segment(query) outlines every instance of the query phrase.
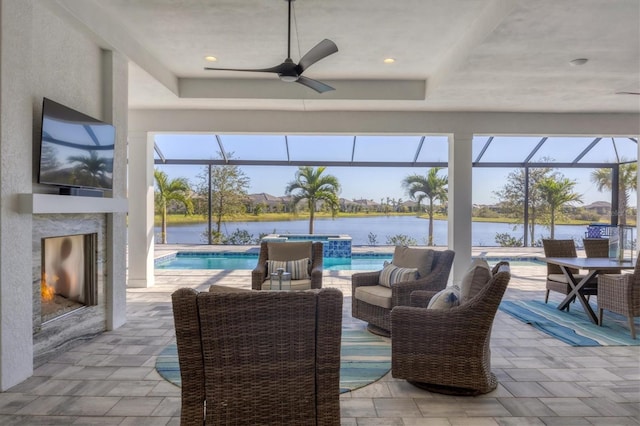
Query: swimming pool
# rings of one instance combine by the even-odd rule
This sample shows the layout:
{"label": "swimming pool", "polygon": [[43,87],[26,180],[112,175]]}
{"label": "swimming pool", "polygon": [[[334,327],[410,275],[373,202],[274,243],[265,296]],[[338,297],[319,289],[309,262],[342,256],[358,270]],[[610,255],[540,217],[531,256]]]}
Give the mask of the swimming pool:
{"label": "swimming pool", "polygon": [[[184,270],[195,269],[234,270],[250,270],[255,269],[259,255],[255,253],[222,253],[200,252],[179,252],[156,260],[155,269],[180,269]],[[351,258],[323,258],[324,270],[334,271],[347,270],[355,270],[372,271],[382,269],[384,262],[392,259],[392,253],[360,254],[354,253]],[[512,266],[529,266],[545,264],[532,258],[521,258],[509,260]],[[487,258],[488,262],[492,264],[502,259]]]}

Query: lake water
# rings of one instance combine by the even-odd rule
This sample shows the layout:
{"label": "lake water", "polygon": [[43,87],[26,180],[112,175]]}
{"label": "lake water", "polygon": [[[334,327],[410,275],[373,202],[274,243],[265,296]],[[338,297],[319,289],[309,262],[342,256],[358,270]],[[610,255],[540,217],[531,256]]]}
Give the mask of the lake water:
{"label": "lake water", "polygon": [[[377,216],[371,217],[325,219],[315,219],[315,234],[347,234],[351,236],[353,245],[369,245],[369,232],[377,235],[377,245],[386,245],[387,237],[403,234],[414,238],[419,245],[425,245],[428,233],[428,220],[410,216]],[[297,234],[308,233],[308,220],[294,220],[292,221],[255,222],[231,222],[223,224],[222,233],[231,234],[237,229],[246,230],[256,238],[262,233]],[[472,226],[472,246],[497,246],[494,236],[498,233],[508,233],[515,237],[519,238],[523,236],[523,226],[518,226],[514,232],[512,224],[483,222],[474,222]],[[207,227],[206,223],[194,225],[168,226],[167,231],[167,238],[169,244],[206,244],[205,236]],[[585,236],[586,225],[557,225],[555,233],[555,239],[574,238],[578,243]],[[434,222],[434,245],[444,246],[447,242],[447,221],[438,220]],[[549,230],[541,226],[536,226],[536,240],[549,236]],[[155,227],[156,236],[160,235],[160,227]]]}

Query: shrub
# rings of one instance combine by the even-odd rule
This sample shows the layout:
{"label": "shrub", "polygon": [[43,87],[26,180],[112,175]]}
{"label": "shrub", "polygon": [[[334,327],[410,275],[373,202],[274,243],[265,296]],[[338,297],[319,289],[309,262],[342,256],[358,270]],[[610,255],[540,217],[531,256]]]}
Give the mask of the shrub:
{"label": "shrub", "polygon": [[523,238],[517,238],[513,236],[508,233],[496,233],[495,240],[498,245],[502,247],[519,247],[523,246]]}
{"label": "shrub", "polygon": [[246,245],[253,244],[255,241],[253,235],[246,230],[242,230],[238,228],[231,234],[227,236],[222,244],[239,245]]}
{"label": "shrub", "polygon": [[386,244],[391,245],[406,245],[410,246],[413,245],[417,245],[417,241],[413,238],[407,235],[403,234],[397,234],[393,236],[386,236],[387,240],[386,239]]}

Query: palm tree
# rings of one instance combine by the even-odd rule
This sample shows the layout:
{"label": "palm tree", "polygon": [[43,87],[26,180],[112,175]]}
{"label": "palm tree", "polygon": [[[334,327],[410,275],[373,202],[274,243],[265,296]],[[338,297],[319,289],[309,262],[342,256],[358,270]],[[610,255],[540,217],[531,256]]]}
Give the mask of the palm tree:
{"label": "palm tree", "polygon": [[161,232],[160,243],[165,245],[167,230],[167,206],[170,201],[176,201],[184,206],[187,214],[193,214],[193,205],[191,197],[191,190],[187,178],[177,178],[170,180],[165,172],[155,169],[154,174],[157,190],[155,194],[156,206],[160,209],[162,218],[161,225]]}
{"label": "palm tree", "polygon": [[538,188],[549,212],[550,218],[550,238],[554,240],[555,234],[555,222],[557,212],[566,205],[573,203],[582,203],[582,199],[580,194],[574,192],[575,182],[565,177],[553,176],[547,176],[538,183]]}
{"label": "palm tree", "polygon": [[[339,208],[339,200],[338,196],[340,189],[340,185],[337,178],[332,175],[322,175],[326,168],[322,167],[315,168],[307,166],[298,168],[295,180],[288,183],[285,191],[286,195],[292,195],[292,203],[294,206],[305,199],[310,212],[309,225],[309,233],[314,234],[314,219],[317,201],[322,201],[327,202],[334,216]],[[293,191],[298,191],[294,195]]]}
{"label": "palm tree", "polygon": [[75,169],[79,174],[88,176],[91,185],[99,186],[100,182],[108,171],[109,168],[107,163],[108,159],[104,157],[99,157],[97,151],[90,151],[89,156],[72,156],[68,157],[68,161],[80,163]]}
{"label": "palm tree", "polygon": [[427,209],[429,219],[428,240],[428,245],[433,247],[433,229],[434,201],[438,200],[443,203],[447,201],[447,192],[448,176],[440,177],[437,173],[443,168],[435,167],[429,169],[426,176],[415,174],[407,176],[403,179],[402,184],[410,198],[417,201],[419,205],[426,198],[429,202]]}
{"label": "palm tree", "polygon": [[[626,215],[631,191],[637,190],[637,162],[621,164],[619,170],[619,196],[617,209],[618,221],[618,225],[626,225]],[[591,175],[591,180],[596,184],[598,191],[608,190],[612,190],[612,168],[601,168],[593,171]]]}

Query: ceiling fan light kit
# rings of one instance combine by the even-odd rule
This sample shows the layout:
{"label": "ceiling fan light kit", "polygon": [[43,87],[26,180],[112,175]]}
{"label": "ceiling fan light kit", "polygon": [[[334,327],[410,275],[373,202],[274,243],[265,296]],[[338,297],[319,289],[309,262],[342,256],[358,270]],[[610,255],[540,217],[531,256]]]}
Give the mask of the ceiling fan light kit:
{"label": "ceiling fan light kit", "polygon": [[205,70],[236,71],[247,72],[264,72],[277,74],[280,80],[288,83],[293,82],[301,84],[314,90],[319,93],[335,90],[333,87],[319,81],[302,76],[303,72],[312,65],[330,55],[338,51],[336,44],[332,41],[328,39],[324,39],[305,54],[296,65],[291,58],[291,9],[293,0],[285,0],[288,4],[288,41],[287,58],[280,64],[271,68],[257,69],[242,69],[205,67]]}

